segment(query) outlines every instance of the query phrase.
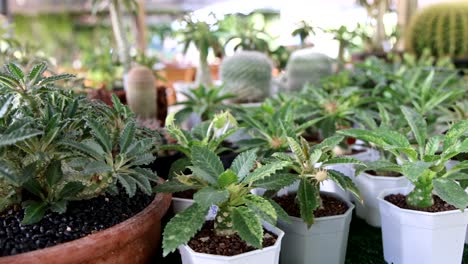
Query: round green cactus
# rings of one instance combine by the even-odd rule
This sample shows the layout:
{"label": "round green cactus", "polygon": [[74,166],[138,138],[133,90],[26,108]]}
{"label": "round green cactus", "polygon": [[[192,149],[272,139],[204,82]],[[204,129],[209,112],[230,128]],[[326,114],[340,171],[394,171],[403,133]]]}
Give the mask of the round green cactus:
{"label": "round green cactus", "polygon": [[257,102],[262,101],[270,95],[272,76],[272,62],[265,54],[255,51],[241,51],[228,58],[224,59],[220,69],[221,73],[221,78],[223,82],[224,92],[236,95],[236,99],[234,101],[243,103],[246,102]]}
{"label": "round green cactus", "polygon": [[309,83],[313,85],[318,85],[321,78],[331,75],[333,73],[332,60],[327,56],[323,54],[314,52],[310,49],[301,49],[292,53],[286,67],[286,78],[287,84],[285,89],[289,91],[298,91],[302,90],[305,84]]}
{"label": "round green cactus", "polygon": [[406,38],[406,48],[410,51],[420,55],[422,54],[424,49],[429,49],[432,55],[439,57],[448,56],[452,58],[468,58],[468,2],[459,1],[461,2],[452,2],[436,4],[426,7],[415,14],[410,23]]}

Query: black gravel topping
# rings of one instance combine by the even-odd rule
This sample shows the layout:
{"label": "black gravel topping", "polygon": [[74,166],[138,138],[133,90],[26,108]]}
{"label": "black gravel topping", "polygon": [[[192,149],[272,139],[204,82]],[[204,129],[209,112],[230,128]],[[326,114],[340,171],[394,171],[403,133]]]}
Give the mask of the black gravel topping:
{"label": "black gravel topping", "polygon": [[140,212],[152,202],[154,196],[149,196],[139,191],[134,197],[130,198],[123,192],[116,196],[106,195],[88,200],[72,202],[69,203],[67,212],[63,214],[48,212],[39,223],[31,225],[23,225],[20,223],[24,214],[22,209],[11,209],[0,215],[0,257],[18,254],[48,247],[81,238],[93,233],[106,229],[124,221]]}

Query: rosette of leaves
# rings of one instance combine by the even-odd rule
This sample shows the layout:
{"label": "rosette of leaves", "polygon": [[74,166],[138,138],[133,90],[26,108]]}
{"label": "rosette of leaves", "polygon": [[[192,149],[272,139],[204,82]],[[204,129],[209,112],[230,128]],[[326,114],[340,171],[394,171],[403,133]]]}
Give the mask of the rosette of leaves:
{"label": "rosette of leaves", "polygon": [[190,161],[192,157],[192,147],[197,146],[204,146],[217,154],[219,154],[229,149],[223,146],[222,144],[226,139],[237,131],[238,131],[237,122],[233,116],[228,112],[216,114],[211,121],[206,121],[199,124],[190,131],[183,130],[175,124],[174,114],[170,114],[166,119],[166,130],[170,137],[176,140],[175,144],[169,144],[161,146],[160,150],[175,150],[181,152],[185,157],[180,159],[173,163],[169,173],[169,177],[172,177],[176,172],[183,171],[186,167],[190,165]]}
{"label": "rosette of leaves", "polygon": [[27,74],[11,62],[6,67],[6,72],[0,74],[0,101],[2,105],[0,112],[0,189],[2,196],[0,200],[0,211],[12,205],[21,205],[25,208],[24,224],[31,224],[39,221],[48,210],[60,213],[65,212],[69,201],[92,198],[105,193],[118,191],[117,184],[121,184],[130,196],[134,195],[138,187],[148,194],[152,193],[150,182],[156,177],[152,172],[138,167],[154,160],[152,153],[155,146],[156,134],[136,127],[131,111],[114,98],[114,108],[90,101],[69,91],[54,86],[55,81],[70,78],[68,74],[44,77],[45,64],[38,64]]}
{"label": "rosette of leaves", "polygon": [[295,137],[303,133],[305,129],[311,126],[317,122],[315,119],[298,125],[297,118],[296,105],[292,102],[282,102],[268,99],[257,108],[252,108],[236,109],[236,115],[240,121],[241,126],[246,128],[251,138],[238,141],[237,143],[242,150],[256,148],[261,156],[268,156],[275,152],[284,151],[288,148],[287,137]]}
{"label": "rosette of leaves", "polygon": [[290,137],[287,138],[289,148],[292,153],[291,155],[284,153],[276,153],[272,156],[282,162],[287,162],[290,164],[287,168],[293,173],[288,173],[288,178],[292,177],[300,182],[296,195],[301,217],[309,228],[314,222],[314,211],[319,208],[323,207],[320,195],[320,183],[328,179],[334,182],[343,189],[349,191],[361,201],[360,192],[350,178],[338,171],[327,168],[327,166],[339,164],[355,164],[364,165],[361,161],[348,157],[335,157],[333,150],[343,139],[343,136],[333,136],[323,140],[322,142],[311,147],[307,141],[301,137],[299,139]]}
{"label": "rosette of leaves", "polygon": [[186,92],[181,93],[188,98],[185,101],[176,103],[185,107],[176,113],[175,118],[178,122],[182,122],[189,118],[192,113],[196,114],[200,117],[202,121],[210,120],[217,113],[224,109],[223,103],[229,99],[235,98],[236,96],[232,94],[223,94],[223,87],[214,87],[208,88],[202,85],[195,89],[191,89]]}
{"label": "rosette of leaves", "polygon": [[340,131],[337,133],[370,142],[391,153],[399,160],[400,164],[388,162],[380,162],[371,164],[374,170],[383,170],[401,173],[414,185],[414,189],[408,194],[406,200],[409,205],[422,208],[433,206],[433,191],[443,200],[463,210],[468,206],[468,195],[464,189],[467,185],[468,174],[464,170],[468,168],[468,162],[464,160],[447,171],[446,164],[450,159],[459,154],[468,152],[468,140],[466,136],[468,132],[468,120],[464,120],[455,124],[443,135],[429,137],[426,120],[414,109],[402,105],[401,110],[410,128],[414,141],[410,141],[403,133],[389,129],[377,129],[373,130],[353,129]]}
{"label": "rosette of leaves", "polygon": [[176,192],[191,189],[198,189],[194,197],[194,204],[185,210],[179,213],[166,225],[163,235],[163,255],[167,255],[179,246],[187,243],[201,228],[206,219],[205,218],[212,205],[218,206],[214,226],[216,234],[226,236],[237,234],[247,243],[257,248],[262,248],[263,234],[262,220],[274,225],[279,217],[287,218],[287,214],[272,200],[257,196],[250,193],[252,189],[257,187],[266,188],[274,187],[275,189],[291,184],[294,179],[293,177],[283,177],[275,172],[277,172],[289,164],[283,161],[273,163],[263,164],[256,162],[257,158],[254,150],[243,152],[234,160],[231,167],[225,171],[219,157],[205,146],[193,146],[192,151],[192,164],[190,168],[193,173],[188,175],[181,174],[165,183],[156,187],[156,191],[163,192]]}

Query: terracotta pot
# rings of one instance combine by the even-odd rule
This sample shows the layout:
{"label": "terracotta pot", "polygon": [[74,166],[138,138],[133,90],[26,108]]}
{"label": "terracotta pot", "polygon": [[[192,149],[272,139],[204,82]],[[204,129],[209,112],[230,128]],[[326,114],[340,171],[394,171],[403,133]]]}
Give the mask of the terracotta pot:
{"label": "terracotta pot", "polygon": [[111,264],[139,264],[148,263],[157,251],[160,244],[161,232],[161,220],[170,206],[171,200],[171,194],[158,193],[152,203],[141,212],[129,219],[121,223],[100,232],[72,241],[47,248],[7,257],[0,257],[0,264],[99,264],[107,263]]}

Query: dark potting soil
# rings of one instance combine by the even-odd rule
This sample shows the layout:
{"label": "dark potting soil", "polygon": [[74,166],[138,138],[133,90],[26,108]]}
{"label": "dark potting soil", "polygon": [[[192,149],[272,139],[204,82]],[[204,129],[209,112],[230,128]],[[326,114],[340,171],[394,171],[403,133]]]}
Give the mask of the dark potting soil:
{"label": "dark potting soil", "polygon": [[[237,234],[232,236],[219,236],[215,234],[214,229],[214,221],[207,221],[204,225],[200,231],[189,241],[188,246],[196,252],[217,255],[228,256],[232,256],[255,250],[257,249],[253,247],[242,240]],[[274,245],[277,239],[277,235],[264,229],[263,247],[266,247]]]}
{"label": "dark potting soil", "polygon": [[[348,209],[348,205],[341,200],[331,196],[323,194],[320,194],[322,200],[323,208],[316,209],[314,212],[314,217],[322,217],[338,215],[344,214]],[[296,217],[300,217],[300,210],[298,202],[296,202],[296,194],[289,194],[277,197],[274,197],[273,200],[279,204],[288,214],[288,215]]]}
{"label": "dark potting soil", "polygon": [[178,192],[174,193],[173,196],[174,197],[186,199],[193,199],[193,197],[196,192],[196,190],[185,190],[187,191]]}
{"label": "dark potting soil", "polygon": [[389,202],[401,208],[419,211],[428,212],[442,212],[447,211],[454,210],[458,209],[455,206],[451,205],[444,201],[439,197],[435,195],[433,195],[434,204],[430,207],[424,208],[420,208],[409,205],[406,202],[406,196],[402,194],[393,194],[386,196],[384,199]]}
{"label": "dark potting soil", "polygon": [[21,225],[24,213],[22,209],[10,209],[0,216],[0,257],[23,253],[52,246],[84,237],[90,234],[106,229],[122,222],[137,214],[149,205],[155,196],[149,196],[139,191],[134,197],[130,198],[123,192],[117,196],[105,195],[88,200],[70,202],[66,213],[62,214],[48,212],[40,222],[30,225]]}

